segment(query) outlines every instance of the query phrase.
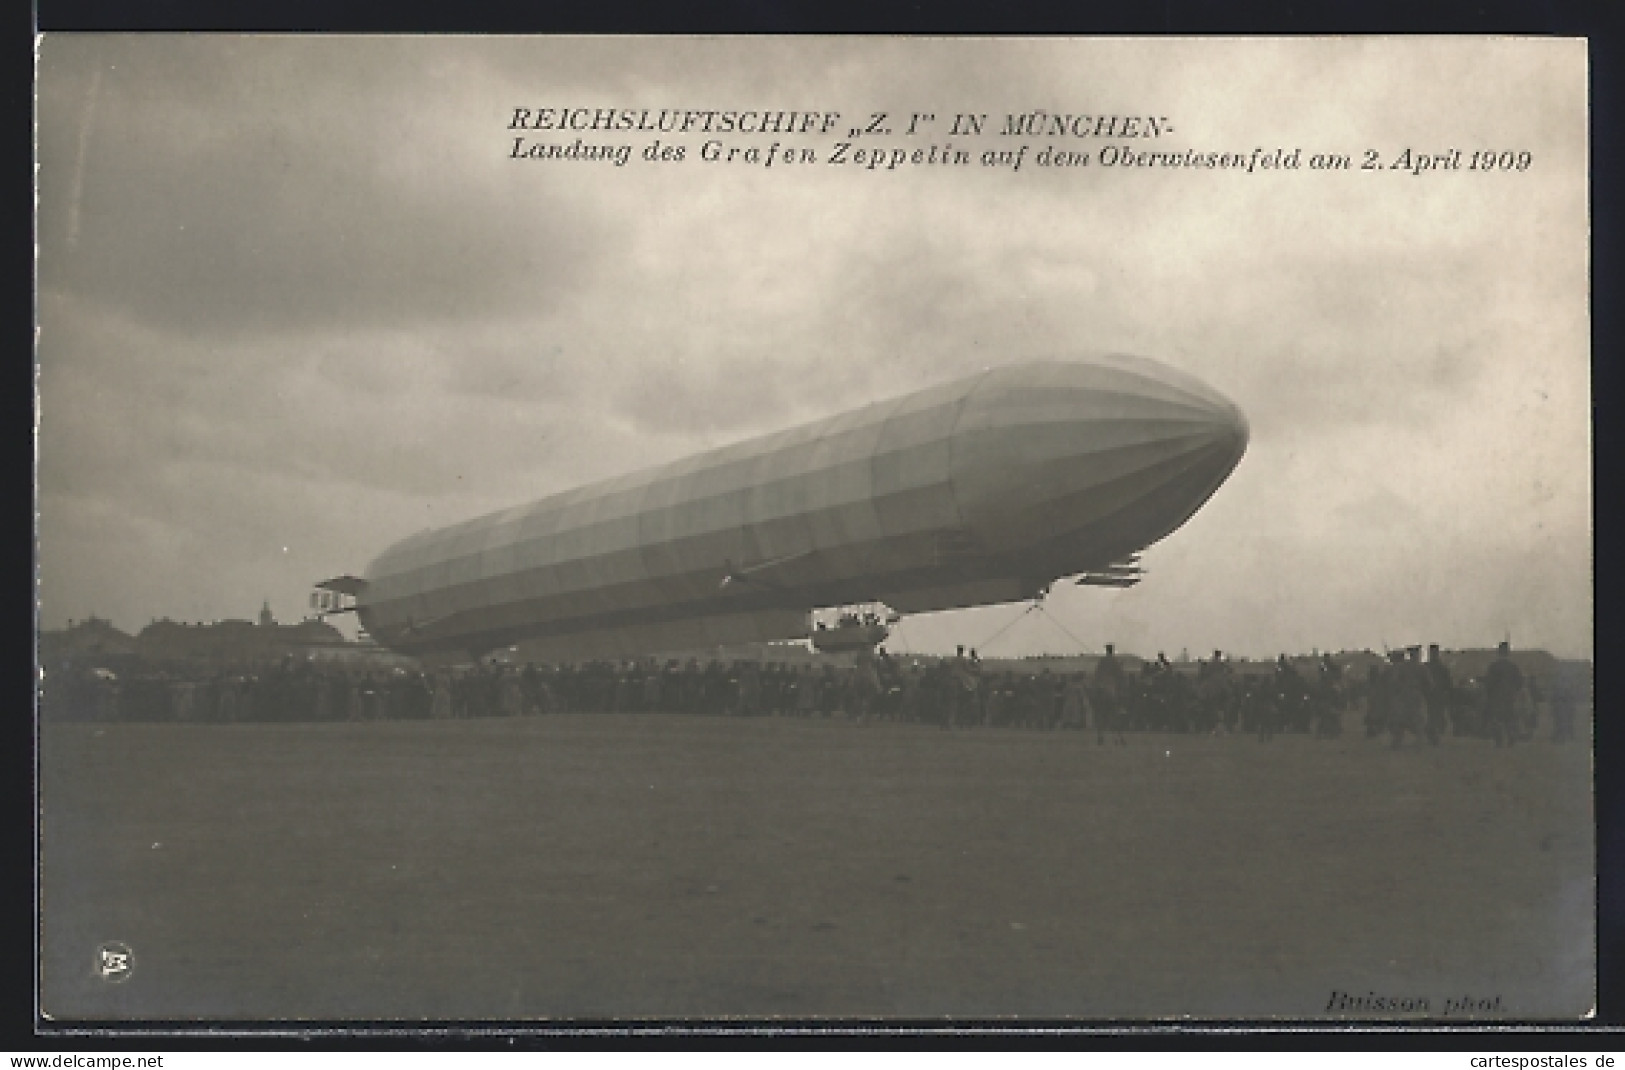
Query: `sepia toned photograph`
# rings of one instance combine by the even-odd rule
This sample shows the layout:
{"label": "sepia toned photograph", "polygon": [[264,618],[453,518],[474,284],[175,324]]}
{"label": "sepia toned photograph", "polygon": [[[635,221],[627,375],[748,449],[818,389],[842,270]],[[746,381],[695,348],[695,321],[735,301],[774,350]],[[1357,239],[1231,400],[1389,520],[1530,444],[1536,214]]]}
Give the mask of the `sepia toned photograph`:
{"label": "sepia toned photograph", "polygon": [[854,1022],[1581,1023],[1597,1006],[1587,49],[1584,39],[1494,37],[1012,38],[66,34],[36,40],[38,1013],[50,1023]]}

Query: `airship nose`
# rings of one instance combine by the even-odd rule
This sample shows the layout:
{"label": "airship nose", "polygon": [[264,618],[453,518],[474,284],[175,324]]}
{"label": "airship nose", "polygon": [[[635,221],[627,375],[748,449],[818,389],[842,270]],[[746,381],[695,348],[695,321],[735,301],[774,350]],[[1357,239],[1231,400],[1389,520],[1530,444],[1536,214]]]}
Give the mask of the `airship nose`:
{"label": "airship nose", "polygon": [[1244,456],[1250,440],[1250,425],[1245,416],[1236,405],[1227,401],[1215,414],[1221,437],[1220,441],[1225,447],[1231,458],[1226,473],[1235,467]]}
{"label": "airship nose", "polygon": [[1250,438],[1250,424],[1236,404],[1205,383],[1170,367],[1141,359],[1128,366],[1144,377],[1144,396],[1182,406],[1182,414],[1161,413],[1169,437],[1191,436],[1193,448],[1201,452],[1206,460],[1222,463],[1222,474],[1227,476],[1245,454]]}
{"label": "airship nose", "polygon": [[997,553],[1029,552],[1048,545],[1069,561],[1105,560],[1144,547],[1170,533],[1201,507],[1239,464],[1251,437],[1247,419],[1233,402],[1193,376],[1142,358],[1116,356],[1083,362],[1020,366],[991,373],[967,405],[954,440],[955,496],[969,528]]}
{"label": "airship nose", "polygon": [[1180,523],[1208,499],[1229,476],[1244,456],[1250,440],[1250,426],[1245,416],[1235,404],[1213,393],[1211,401],[1202,406],[1201,416],[1193,416],[1192,423],[1197,426],[1187,429],[1186,471],[1170,477],[1170,482],[1183,486],[1190,498],[1188,511],[1181,509]]}
{"label": "airship nose", "polygon": [[1140,411],[1152,420],[1158,430],[1146,437],[1160,437],[1170,442],[1181,440],[1187,445],[1192,462],[1217,476],[1216,484],[1228,476],[1245,454],[1250,438],[1250,424],[1236,404],[1201,380],[1169,366],[1141,358],[1116,357],[1110,365],[1139,376],[1138,399],[1145,407]]}

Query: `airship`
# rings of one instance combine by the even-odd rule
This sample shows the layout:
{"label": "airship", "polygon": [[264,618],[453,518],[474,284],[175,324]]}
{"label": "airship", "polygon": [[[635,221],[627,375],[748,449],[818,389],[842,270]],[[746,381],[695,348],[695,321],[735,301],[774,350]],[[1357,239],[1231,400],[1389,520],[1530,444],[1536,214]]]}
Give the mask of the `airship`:
{"label": "airship", "polygon": [[1233,403],[1191,375],[1143,357],[1109,355],[997,366],[978,374],[405,538],[384,550],[361,577],[345,576],[316,585],[354,610],[368,634],[392,649],[438,662],[512,648],[539,662],[631,658],[657,652],[805,638],[818,608],[880,603],[897,616],[1040,598],[1061,581],[1120,588],[1139,581],[1138,553],[1177,530],[1212,496],[1240,462],[1248,443],[1248,422]]}

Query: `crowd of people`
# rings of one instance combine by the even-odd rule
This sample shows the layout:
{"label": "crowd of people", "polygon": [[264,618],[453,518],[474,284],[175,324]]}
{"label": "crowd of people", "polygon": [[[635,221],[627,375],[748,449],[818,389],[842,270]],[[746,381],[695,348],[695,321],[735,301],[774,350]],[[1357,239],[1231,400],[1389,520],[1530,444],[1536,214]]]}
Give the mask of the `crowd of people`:
{"label": "crowd of people", "polygon": [[1308,674],[1284,654],[1267,672],[1250,662],[1240,669],[1219,651],[1194,666],[1174,666],[1162,654],[1133,668],[1109,646],[1090,672],[1058,672],[1028,663],[985,664],[973,650],[948,658],[859,657],[854,664],[677,660],[552,666],[489,664],[428,672],[285,659],[251,669],[126,664],[118,670],[69,664],[48,668],[41,694],[42,714],[52,720],[224,722],[443,719],[582,713],[657,712],[894,721],[954,729],[981,727],[1091,731],[1099,744],[1123,744],[1130,732],[1249,734],[1265,742],[1284,732],[1332,739],[1345,733],[1345,716],[1358,715],[1366,737],[1388,737],[1394,746],[1439,742],[1446,736],[1484,738],[1506,747],[1534,738],[1541,706],[1549,708],[1553,741],[1573,739],[1577,708],[1589,697],[1573,681],[1552,680],[1546,688],[1517,668],[1505,643],[1483,677],[1456,682],[1435,645],[1424,662],[1419,646],[1390,654],[1388,663],[1350,679],[1336,659],[1323,654]]}

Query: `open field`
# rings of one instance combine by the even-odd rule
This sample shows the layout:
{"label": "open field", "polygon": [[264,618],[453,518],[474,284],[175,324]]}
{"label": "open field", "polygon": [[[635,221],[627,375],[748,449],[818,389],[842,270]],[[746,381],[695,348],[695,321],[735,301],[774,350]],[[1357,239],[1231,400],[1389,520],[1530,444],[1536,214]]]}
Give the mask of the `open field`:
{"label": "open field", "polygon": [[[940,730],[910,725],[658,715],[569,715],[507,720],[225,725],[53,724],[43,730],[43,1007],[56,1018],[485,1018],[760,1016],[1312,1017],[1324,1015],[1333,992],[1426,1000],[1434,1017],[1463,996],[1495,1000],[1504,1016],[1576,1018],[1592,1006],[1594,873],[1589,751],[1540,741],[1505,752],[1475,740],[1392,753],[1383,741],[1130,736],[1127,747],[1097,747],[1092,734]],[[95,948],[113,939],[134,950],[135,970],[118,985],[94,976]]]}

